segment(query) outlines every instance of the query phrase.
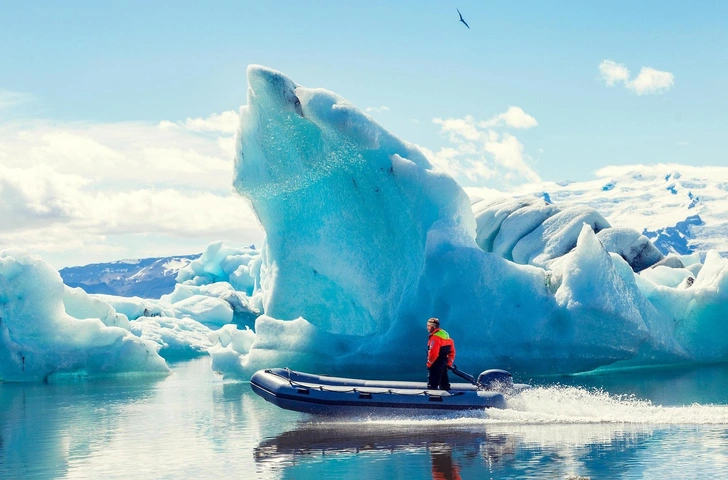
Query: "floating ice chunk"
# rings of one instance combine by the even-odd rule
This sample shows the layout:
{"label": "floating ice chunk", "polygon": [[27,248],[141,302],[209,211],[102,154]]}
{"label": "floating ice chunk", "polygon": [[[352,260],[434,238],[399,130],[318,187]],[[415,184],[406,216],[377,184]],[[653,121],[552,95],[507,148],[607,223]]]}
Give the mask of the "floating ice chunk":
{"label": "floating ice chunk", "polygon": [[701,288],[707,288],[719,291],[723,290],[723,294],[728,293],[728,290],[725,290],[728,285],[728,259],[723,258],[717,251],[712,250],[707,253],[703,266],[696,279],[695,286]]}
{"label": "floating ice chunk", "polygon": [[486,252],[492,252],[517,263],[545,266],[552,260],[567,253],[574,247],[583,223],[589,223],[596,232],[610,227],[609,223],[591,207],[577,206],[562,209],[539,198],[521,198],[519,199],[504,199],[493,202],[480,201],[473,204],[473,211],[477,225],[476,243]]}
{"label": "floating ice chunk", "polygon": [[200,286],[184,284],[177,284],[174,291],[170,294],[161,297],[160,302],[166,302],[175,304],[194,296],[200,296],[213,297],[224,301],[228,303],[233,312],[233,320],[236,324],[252,326],[255,319],[260,313],[258,309],[254,307],[251,299],[244,293],[236,290],[228,282],[219,282]]}
{"label": "floating ice chunk", "polygon": [[664,257],[662,254],[647,237],[632,229],[626,228],[607,228],[600,231],[597,236],[607,250],[607,251],[616,253],[626,260],[635,272],[639,272],[657,263]]}
{"label": "floating ice chunk", "polygon": [[100,300],[110,305],[115,311],[128,317],[131,321],[140,317],[147,316],[174,316],[171,306],[159,301],[137,297],[122,297],[113,295],[99,294],[92,294],[91,296]]}
{"label": "floating ice chunk", "polygon": [[532,232],[547,219],[556,213],[558,210],[555,206],[544,202],[534,202],[529,205],[518,209],[504,219],[493,243],[493,253],[501,256],[509,260],[513,260],[512,252],[517,243],[524,237]]}
{"label": "floating ice chunk", "polygon": [[694,263],[696,264],[687,265],[685,268],[690,271],[693,275],[695,277],[697,277],[703,265],[702,263]]}
{"label": "floating ice chunk", "polygon": [[[240,372],[248,376],[257,369],[276,364],[309,366],[320,371],[336,372],[342,370],[363,372],[375,360],[364,352],[356,353],[363,341],[379,351],[381,343],[372,338],[366,339],[354,336],[332,334],[324,331],[302,318],[289,321],[282,321],[263,315],[256,320],[255,334],[249,330],[233,330],[229,328],[217,334],[219,345],[209,350],[215,362],[229,364],[232,351],[242,354],[238,360]],[[218,366],[217,371],[224,371],[223,367]],[[225,334],[232,334],[229,340]],[[395,372],[398,367],[393,365]],[[233,368],[231,374],[237,369]]]}
{"label": "floating ice chunk", "polygon": [[656,284],[675,288],[682,283],[687,278],[694,278],[694,274],[690,270],[683,268],[673,268],[662,265],[660,265],[647,269],[640,272],[640,275]]}
{"label": "floating ice chunk", "polygon": [[176,360],[194,358],[207,353],[207,349],[214,343],[208,338],[212,330],[198,322],[189,318],[157,317],[142,317],[130,323],[131,332],[143,339],[158,344],[160,348],[159,355],[168,360]]}
{"label": "floating ice chunk", "polygon": [[[508,216],[522,208],[532,206],[537,201],[530,199],[512,199],[508,198],[493,202],[482,200],[473,204],[472,208],[477,222],[476,233],[476,242],[484,251],[488,252],[493,251],[493,245],[497,235],[499,234],[503,222]],[[541,204],[547,204],[543,200]],[[510,253],[512,246],[508,249]],[[529,233],[532,229],[525,232]]]}
{"label": "floating ice chunk", "polygon": [[[235,296],[239,294],[228,282],[221,281],[216,283],[201,285],[201,286],[185,284],[177,284],[173,292],[163,296],[159,299],[163,302],[175,303],[186,299],[195,295],[204,295],[224,299]],[[239,296],[245,297],[244,293]]]}
{"label": "floating ice chunk", "polygon": [[678,256],[682,264],[685,266],[700,264],[702,264],[700,252],[693,252],[695,253],[684,255],[680,255]]}
{"label": "floating ice chunk", "polygon": [[236,291],[245,292],[249,295],[253,292],[255,284],[254,283],[254,271],[248,263],[244,265],[239,265],[229,276],[229,283]]}
{"label": "floating ice chunk", "polygon": [[223,347],[229,347],[231,348],[240,354],[245,354],[249,352],[255,340],[255,334],[250,328],[239,329],[233,325],[226,325],[218,330],[210,332],[208,336],[210,341],[219,343]]}
{"label": "floating ice chunk", "polygon": [[635,274],[630,265],[619,255],[615,253],[610,253],[613,263],[627,290],[629,299],[639,311],[649,333],[648,337],[636,356],[623,362],[617,362],[610,367],[645,365],[657,363],[682,362],[690,361],[690,357],[684,349],[675,339],[673,335],[674,327],[673,319],[657,309],[656,305],[647,299],[639,285],[639,280],[654,286],[650,281],[642,280],[639,275]]}
{"label": "floating ice chunk", "polygon": [[684,264],[682,263],[681,256],[671,253],[655,264],[654,263],[653,268],[660,267],[665,267],[677,269],[681,269],[684,268]]}
{"label": "floating ice chunk", "polygon": [[[40,259],[18,251],[2,251],[0,255],[0,380],[11,381],[36,381],[67,375],[95,376],[122,373],[166,374],[169,370],[164,360],[158,355],[156,345],[142,340],[123,328],[106,326],[99,318],[77,319],[66,313],[64,305],[64,287],[59,273]],[[84,306],[82,296],[68,298],[72,311],[83,313],[98,309],[98,305]]]}
{"label": "floating ice chunk", "polygon": [[233,321],[233,310],[228,302],[220,299],[203,295],[193,295],[172,305],[177,313],[175,317],[189,317],[206,326],[218,328]]}
{"label": "floating ice chunk", "polygon": [[590,207],[580,206],[565,209],[548,218],[540,225],[518,242],[513,249],[513,260],[518,263],[544,266],[549,261],[565,254],[575,247],[577,239],[585,223],[589,225],[593,231],[598,232],[603,229],[610,227],[609,223],[597,212]]}
{"label": "floating ice chunk", "polygon": [[[561,277],[561,283],[555,295],[557,302],[567,310],[575,320],[560,341],[570,338],[569,342],[575,343],[591,338],[602,338],[603,348],[623,348],[624,359],[634,356],[641,345],[648,337],[648,331],[634,298],[641,294],[636,289],[626,285],[615,266],[612,258],[599,241],[589,225],[583,223],[573,255],[564,257],[554,264],[554,269]],[[593,345],[595,356],[602,356],[598,345]]]}
{"label": "floating ice chunk", "polygon": [[118,327],[129,330],[129,320],[127,316],[122,313],[117,313],[110,304],[99,298],[88,294],[82,288],[73,288],[65,286],[64,290],[63,301],[66,313],[71,316],[78,319],[97,318],[101,320],[104,325]]}
{"label": "floating ice chunk", "polygon": [[209,244],[200,257],[192,261],[186,266],[180,269],[177,276],[177,282],[192,285],[203,285],[216,282],[228,282],[232,275],[235,279],[236,284],[241,286],[248,294],[252,293],[253,284],[252,279],[244,279],[243,276],[246,272],[245,267],[260,254],[254,247],[236,248],[225,246],[220,240]]}
{"label": "floating ice chunk", "polygon": [[707,253],[704,265],[691,288],[684,292],[693,292],[683,317],[677,319],[675,330],[675,337],[689,352],[693,358],[699,361],[728,361],[728,307],[728,259],[721,257],[717,251],[712,250]]}
{"label": "floating ice chunk", "polygon": [[243,366],[242,360],[249,353],[256,338],[255,333],[247,327],[242,330],[237,329],[234,325],[226,325],[220,329],[209,334],[209,340],[215,344],[208,350],[212,360],[212,369],[222,374],[224,379],[248,380],[250,376],[250,371]]}

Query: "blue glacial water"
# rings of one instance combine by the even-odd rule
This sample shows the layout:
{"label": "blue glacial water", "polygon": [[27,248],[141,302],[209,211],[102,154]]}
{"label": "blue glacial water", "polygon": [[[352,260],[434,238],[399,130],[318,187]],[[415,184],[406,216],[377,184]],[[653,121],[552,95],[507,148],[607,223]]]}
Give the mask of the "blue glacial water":
{"label": "blue glacial water", "polygon": [[509,410],[490,410],[484,414],[433,419],[411,418],[328,421],[279,409],[257,397],[246,383],[224,383],[211,369],[207,358],[173,365],[173,375],[159,379],[118,378],[100,381],[72,381],[60,384],[0,384],[0,479],[58,478],[191,478],[294,479],[465,478],[728,478],[728,366],[724,365],[530,380],[535,388],[509,400]]}

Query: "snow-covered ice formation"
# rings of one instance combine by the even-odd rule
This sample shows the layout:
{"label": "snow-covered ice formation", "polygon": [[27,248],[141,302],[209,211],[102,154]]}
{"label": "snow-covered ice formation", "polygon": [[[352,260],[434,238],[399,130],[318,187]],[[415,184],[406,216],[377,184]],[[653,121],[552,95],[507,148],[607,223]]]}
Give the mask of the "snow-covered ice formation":
{"label": "snow-covered ice formation", "polygon": [[495,253],[516,263],[547,267],[551,261],[566,254],[575,247],[577,238],[584,224],[588,224],[597,235],[607,251],[617,253],[630,264],[635,271],[639,272],[658,263],[665,257],[647,237],[630,228],[612,228],[608,221],[593,208],[581,205],[562,208],[541,198],[526,198],[510,198],[494,201],[481,200],[474,203],[473,208],[477,223],[476,234],[476,242],[485,251]]}
{"label": "snow-covered ice formation", "polygon": [[50,380],[65,376],[92,376],[125,373],[166,374],[169,368],[157,352],[157,345],[139,338],[130,332],[128,319],[100,300],[94,299],[79,289],[70,289],[63,284],[59,273],[40,259],[18,251],[2,251],[0,255],[0,380],[7,381]]}
{"label": "snow-covered ice formation", "polygon": [[[165,360],[181,360],[207,354],[208,350],[226,338],[221,332],[252,325],[258,314],[246,292],[251,291],[253,279],[248,269],[260,255],[251,248],[231,248],[216,242],[209,245],[202,256],[180,271],[174,292],[158,300],[87,293],[81,289],[64,285],[59,273],[42,260],[19,250],[0,251],[0,381],[53,381],[68,378],[105,376],[114,374],[159,375],[169,371]],[[225,346],[247,346],[250,342],[223,342]],[[230,333],[228,337],[245,337],[245,330],[241,333]],[[233,282],[241,291],[235,289],[228,281]]]}

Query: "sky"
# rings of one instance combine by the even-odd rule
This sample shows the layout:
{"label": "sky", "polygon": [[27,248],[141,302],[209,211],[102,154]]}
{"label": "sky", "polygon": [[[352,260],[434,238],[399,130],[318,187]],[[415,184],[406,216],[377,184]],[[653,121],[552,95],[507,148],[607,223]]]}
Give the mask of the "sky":
{"label": "sky", "polygon": [[[486,1],[252,2],[244,1],[189,2],[181,1],[71,2],[0,2],[0,249],[25,247],[58,267],[121,259],[196,253],[216,239],[237,246],[262,243],[264,234],[245,200],[231,190],[237,110],[246,103],[246,67],[257,63],[282,71],[300,85],[326,88],[344,97],[397,136],[419,146],[436,166],[453,175],[465,187],[493,188],[506,192],[532,182],[591,180],[599,169],[609,166],[667,163],[713,166],[726,165],[723,144],[727,127],[728,3],[715,1],[682,2]],[[458,8],[471,28],[458,21]]]}

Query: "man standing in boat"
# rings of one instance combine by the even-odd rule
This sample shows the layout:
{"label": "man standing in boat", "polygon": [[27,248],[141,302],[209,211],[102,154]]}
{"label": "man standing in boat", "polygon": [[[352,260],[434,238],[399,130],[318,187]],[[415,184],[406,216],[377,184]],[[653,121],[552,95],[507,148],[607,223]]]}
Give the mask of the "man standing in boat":
{"label": "man standing in boat", "polygon": [[455,348],[454,343],[446,331],[441,329],[439,319],[435,318],[430,318],[427,322],[427,328],[429,333],[428,344],[427,362],[428,372],[428,389],[450,390],[450,385],[447,369],[453,366],[455,355]]}

